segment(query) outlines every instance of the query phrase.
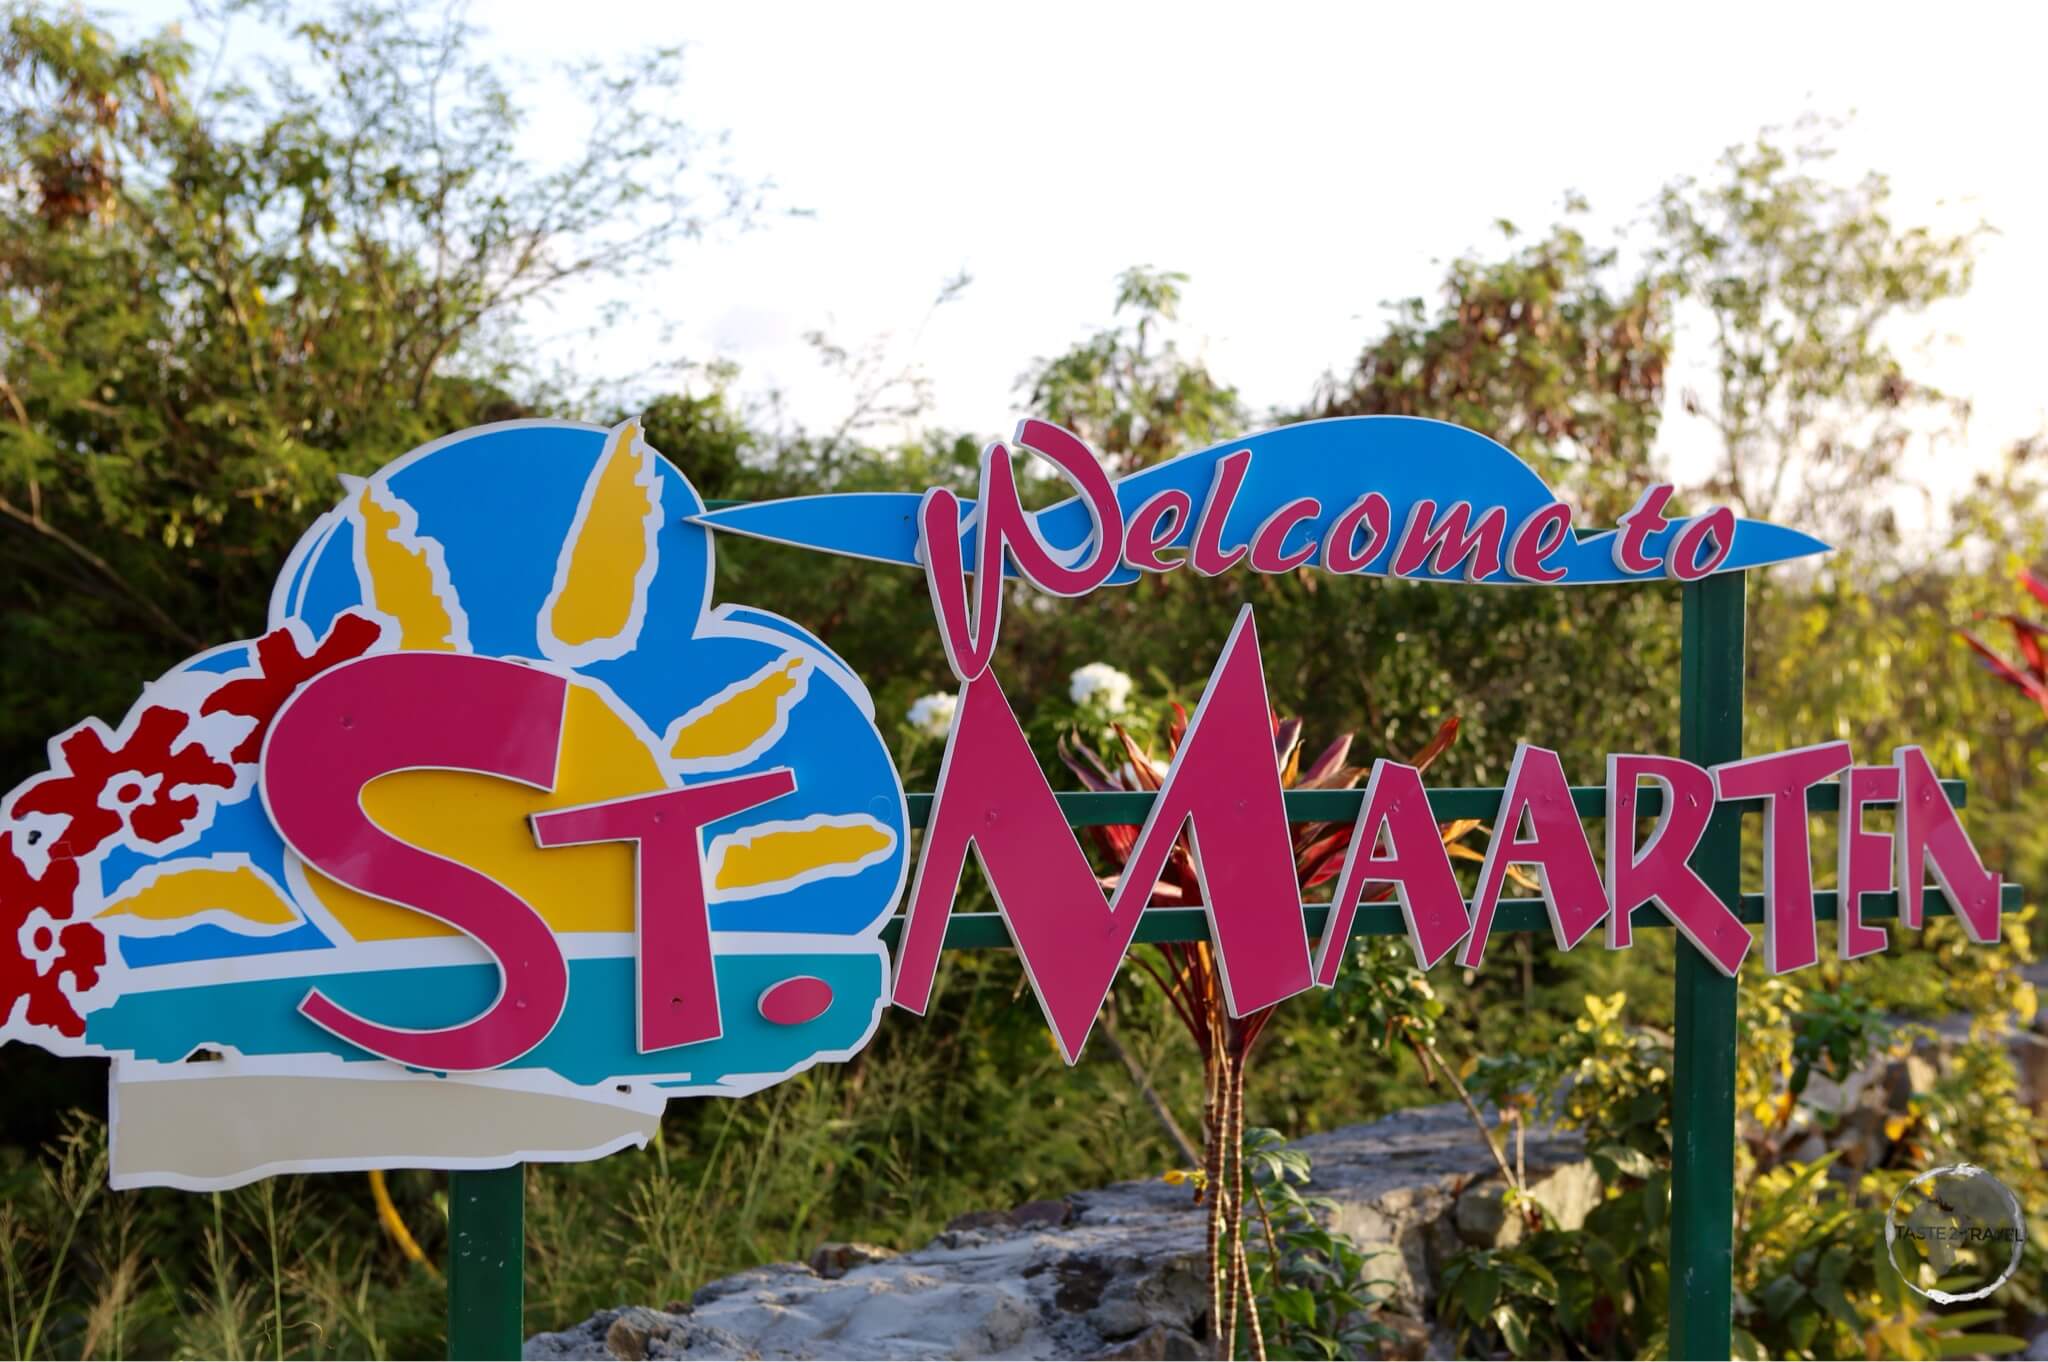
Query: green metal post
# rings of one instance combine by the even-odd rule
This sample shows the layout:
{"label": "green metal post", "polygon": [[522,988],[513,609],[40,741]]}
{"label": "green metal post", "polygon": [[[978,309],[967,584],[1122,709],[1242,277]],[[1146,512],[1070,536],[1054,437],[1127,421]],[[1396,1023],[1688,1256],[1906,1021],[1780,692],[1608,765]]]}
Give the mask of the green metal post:
{"label": "green metal post", "polygon": [[[1731,1356],[1737,981],[1724,975],[1681,935],[1676,944],[1669,1355],[1678,1359],[1726,1359]],[[1680,729],[1681,756],[1707,766],[1742,756],[1746,581],[1740,572],[1689,583],[1683,590]],[[1691,863],[1709,886],[1732,908],[1740,906],[1740,813],[1722,808],[1713,817]]]}
{"label": "green metal post", "polygon": [[448,1356],[452,1359],[517,1359],[524,1343],[523,1308],[523,1166],[515,1165],[504,1169],[451,1172],[450,1178],[451,1251],[448,1275]]}

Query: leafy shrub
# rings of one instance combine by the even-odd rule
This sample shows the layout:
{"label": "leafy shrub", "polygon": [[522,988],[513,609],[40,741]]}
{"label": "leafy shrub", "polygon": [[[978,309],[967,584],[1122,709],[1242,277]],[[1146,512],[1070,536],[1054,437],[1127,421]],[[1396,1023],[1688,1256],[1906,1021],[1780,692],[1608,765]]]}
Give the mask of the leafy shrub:
{"label": "leafy shrub", "polygon": [[[1886,1256],[1885,1213],[1912,1172],[1967,1156],[2009,1182],[2026,1206],[2048,1203],[2037,1126],[2018,1101],[2011,1060],[2000,1046],[1979,1039],[1959,1047],[1935,1084],[1889,1127],[1900,1167],[1846,1177],[1834,1151],[1806,1163],[1787,1159],[1790,1114],[1816,1071],[1840,1082],[1871,1061],[1888,1040],[1904,1044],[1869,995],[1850,988],[1803,988],[1791,979],[1768,979],[1743,989],[1738,1109],[1747,1130],[1734,1253],[1734,1341],[1740,1357],[1818,1358],[1863,1355],[1927,1358],[2012,1351],[2024,1343],[1995,1326],[2039,1305],[2035,1288],[2016,1277],[1996,1308],[1942,1313],[1908,1289]],[[1578,1232],[1545,1225],[1515,1247],[1466,1251],[1446,1266],[1438,1308],[1467,1350],[1504,1349],[1517,1357],[1631,1357],[1665,1353],[1668,1250],[1670,1051],[1657,1034],[1621,1023],[1622,995],[1586,998],[1584,1015],[1547,1050],[1482,1060],[1473,1067],[1472,1089],[1501,1104],[1519,1101],[1562,1126],[1584,1130],[1603,1196]],[[2037,1263],[2042,1226],[2029,1228],[2029,1263]]]}
{"label": "leafy shrub", "polygon": [[[1329,1200],[1301,1192],[1311,1181],[1311,1162],[1304,1153],[1284,1146],[1280,1133],[1256,1126],[1245,1131],[1244,1159],[1259,1227],[1247,1247],[1252,1291],[1257,1307],[1265,1355],[1274,1359],[1329,1359],[1371,1356],[1396,1335],[1376,1316],[1391,1283],[1365,1275],[1369,1256],[1326,1226],[1316,1212],[1332,1209]],[[1241,1321],[1236,1356],[1256,1355],[1250,1318]]]}

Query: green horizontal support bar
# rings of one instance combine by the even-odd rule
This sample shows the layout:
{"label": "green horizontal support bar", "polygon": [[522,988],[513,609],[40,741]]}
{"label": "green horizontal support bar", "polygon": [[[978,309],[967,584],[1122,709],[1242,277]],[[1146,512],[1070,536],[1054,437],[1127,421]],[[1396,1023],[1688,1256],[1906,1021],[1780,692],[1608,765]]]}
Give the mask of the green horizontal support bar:
{"label": "green horizontal support bar", "polygon": [[[1056,794],[1062,812],[1070,826],[1142,825],[1157,794],[1150,792],[1081,792]],[[1350,822],[1356,819],[1363,802],[1363,789],[1288,791],[1285,796],[1287,815],[1291,822]],[[1433,813],[1439,821],[1470,818],[1489,819],[1496,816],[1504,790],[1499,787],[1446,787],[1427,791]],[[1572,788],[1575,810],[1583,817],[1603,817],[1607,808],[1605,786]],[[1808,808],[1813,814],[1839,810],[1839,783],[1827,780],[1808,790]],[[918,793],[907,796],[911,826],[924,827],[929,820],[933,794]],[[1637,808],[1643,816],[1654,816],[1662,810],[1662,790],[1652,787],[1642,790]],[[1966,784],[1958,779],[1940,782],[1954,807],[1966,807]],[[1730,801],[1729,806],[1742,813],[1762,813],[1762,799]],[[1890,802],[1872,802],[1868,807],[1887,807]]]}
{"label": "green horizontal support bar", "polygon": [[[1134,939],[1142,944],[1208,941],[1206,913],[1200,908],[1153,908],[1143,913]],[[1009,948],[1013,943],[999,913],[954,913],[948,921],[944,946],[948,949]],[[1548,932],[1548,913],[1541,898],[1501,899],[1492,926],[1493,933]],[[1403,936],[1406,925],[1398,905],[1382,902],[1362,904],[1354,917],[1353,936]],[[1873,922],[1898,918],[1897,893],[1866,894],[1863,919]],[[1326,904],[1304,904],[1301,909],[1308,936],[1320,936],[1330,910]],[[1838,916],[1837,894],[1832,890],[1814,893],[1816,920],[1833,922]],[[1672,922],[1658,909],[1647,905],[1636,910],[1631,921],[1636,928],[1669,927]],[[1762,894],[1744,894],[1739,915],[1746,924],[1762,923],[1764,902]],[[1923,900],[1927,916],[1952,915],[1938,887],[1926,887]],[[2001,911],[2014,913],[2024,905],[2024,891],[2018,884],[2002,885]],[[904,919],[899,914],[884,925],[882,936],[892,947],[897,943]]]}

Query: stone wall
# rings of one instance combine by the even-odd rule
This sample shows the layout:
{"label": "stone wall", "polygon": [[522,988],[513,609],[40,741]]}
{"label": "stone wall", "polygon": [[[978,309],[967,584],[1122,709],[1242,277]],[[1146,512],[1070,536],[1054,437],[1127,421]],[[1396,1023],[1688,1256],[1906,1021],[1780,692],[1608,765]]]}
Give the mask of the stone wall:
{"label": "stone wall", "polygon": [[[860,1245],[826,1244],[806,1263],[775,1263],[712,1282],[687,1303],[606,1310],[572,1329],[535,1336],[526,1347],[526,1358],[1163,1358],[1205,1356],[1196,1343],[1206,1329],[1205,1214],[1187,1189],[1156,1181],[1123,1183],[1000,1212],[971,1212],[922,1248],[900,1254]],[[1296,1143],[1312,1160],[1311,1192],[1335,1202],[1334,1227],[1376,1257],[1370,1274],[1394,1281],[1392,1308],[1405,1318],[1418,1356],[1431,1343],[1426,1309],[1440,1265],[1463,1243],[1503,1243],[1520,1225],[1500,1216],[1498,1173],[1461,1107],[1445,1103],[1306,1138]],[[1526,1141],[1526,1167],[1538,1196],[1569,1227],[1580,1223],[1598,1188],[1576,1135],[1536,1130]]]}
{"label": "stone wall", "polygon": [[[526,1346],[526,1358],[1193,1358],[1206,1327],[1204,1213],[1185,1188],[1156,1181],[1123,1183],[1011,1209],[964,1214],[929,1244],[905,1254],[863,1245],[825,1244],[805,1263],[773,1263],[710,1283],[687,1302],[606,1310],[565,1331],[537,1335]],[[1451,1355],[1431,1316],[1438,1271],[1461,1246],[1512,1243],[1522,1224],[1501,1211],[1501,1180],[1461,1106],[1444,1103],[1296,1141],[1313,1163],[1312,1193],[1333,1201],[1332,1226],[1375,1257],[1369,1273],[1393,1283],[1387,1318],[1405,1331],[1408,1356]],[[1789,1158],[1808,1159],[1838,1148],[1843,1177],[1884,1161],[1886,1117],[1904,1111],[1912,1094],[1930,1087],[1945,1050],[1967,1034],[1967,1018],[1957,1018],[1904,1059],[1880,1060],[1842,1085],[1815,1076],[1791,1124]],[[1562,1226],[1578,1227],[1600,1192],[1576,1133],[1531,1130],[1524,1155],[1532,1189]],[[2022,1099],[2048,1116],[2048,1012],[2031,1032],[2009,1037],[2022,1080]],[[2048,989],[2048,963],[2029,969],[2036,984]],[[2048,1357],[2048,1333],[2026,1355]]]}

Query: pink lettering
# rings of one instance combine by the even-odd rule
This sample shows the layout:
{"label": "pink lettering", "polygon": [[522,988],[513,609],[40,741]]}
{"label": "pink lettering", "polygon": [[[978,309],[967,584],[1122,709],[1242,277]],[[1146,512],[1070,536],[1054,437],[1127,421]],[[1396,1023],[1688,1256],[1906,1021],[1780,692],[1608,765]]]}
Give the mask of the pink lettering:
{"label": "pink lettering", "polygon": [[1054,595],[1078,596],[1104,583],[1119,563],[1123,540],[1123,521],[1112,482],[1087,447],[1070,433],[1048,423],[1028,419],[1019,426],[1017,441],[1022,448],[1054,465],[1082,496],[1093,525],[1091,544],[1078,566],[1071,566],[1041,537],[1034,518],[1022,507],[1008,450],[998,442],[987,447],[982,458],[978,506],[980,518],[976,572],[976,598],[970,619],[959,534],[959,500],[949,489],[931,488],[919,506],[919,525],[928,586],[948,662],[961,680],[969,680],[987,670],[1000,626],[1003,570],[1006,556],[1027,580]]}
{"label": "pink lettering", "polygon": [[[1703,514],[1684,521],[1674,539],[1666,564],[1667,573],[1672,579],[1689,582],[1711,575],[1730,555],[1735,529],[1735,517],[1728,507],[1716,507]],[[1702,558],[1702,545],[1708,549]]]}
{"label": "pink lettering", "polygon": [[[1709,888],[1688,863],[1713,814],[1714,778],[1707,770],[1681,759],[1661,756],[1610,754],[1607,769],[1606,872],[1611,911],[1608,917],[1608,947],[1618,950],[1632,945],[1632,912],[1646,903],[1654,903],[1721,972],[1733,978],[1750,948],[1751,937],[1735,913]],[[1646,844],[1635,846],[1639,782],[1646,779],[1661,787],[1664,804]]]}
{"label": "pink lettering", "polygon": [[1428,970],[1458,946],[1471,928],[1464,902],[1417,769],[1381,758],[1375,761],[1331,905],[1330,916],[1315,958],[1315,981],[1324,988],[1332,985],[1343,962],[1356,912],[1368,883],[1388,883],[1402,911],[1410,944],[1421,969]]}
{"label": "pink lettering", "polygon": [[1895,820],[1896,879],[1902,918],[1909,927],[1920,928],[1923,922],[1923,874],[1931,868],[1937,885],[1972,940],[1982,945],[1996,942],[2000,936],[2000,877],[1984,867],[1922,750],[1917,745],[1894,748],[1894,763],[1901,775],[1900,802]]}
{"label": "pink lettering", "polygon": [[1863,894],[1890,890],[1894,886],[1892,845],[1889,836],[1866,829],[1862,814],[1868,804],[1898,800],[1901,775],[1898,766],[1853,766],[1841,773],[1841,804],[1838,821],[1838,956],[1845,961],[1879,953],[1888,947],[1888,932],[1882,927],[1866,924],[1862,919]]}
{"label": "pink lettering", "polygon": [[1449,573],[1463,561],[1465,580],[1477,582],[1499,571],[1506,518],[1505,508],[1493,507],[1482,513],[1476,525],[1470,524],[1472,504],[1460,501],[1448,507],[1438,519],[1436,502],[1424,498],[1413,505],[1396,552],[1392,571],[1395,576],[1411,576],[1426,565],[1437,574]]}
{"label": "pink lettering", "polygon": [[643,1053],[720,1038],[722,1027],[706,897],[701,835],[702,826],[792,792],[797,787],[789,770],[781,769],[534,814],[531,820],[537,842],[544,847],[613,842],[633,843],[636,856],[636,901],[638,1049]]}
{"label": "pink lettering", "polygon": [[482,1071],[511,1063],[544,1041],[562,1014],[568,987],[567,964],[545,919],[509,889],[472,868],[410,846],[374,825],[360,804],[361,789],[380,775],[430,767],[474,772],[549,790],[554,783],[567,683],[558,675],[503,660],[456,653],[400,652],[357,658],[318,675],[284,703],[262,745],[260,790],[270,817],[288,846],[306,863],[354,890],[442,921],[474,939],[488,952],[500,976],[499,994],[479,1016],[455,1026],[422,1031],[383,1026],[348,1012],[315,988],[299,1004],[307,1018],[352,1044],[394,1062],[437,1071]]}
{"label": "pink lettering", "polygon": [[1834,742],[1717,765],[1712,772],[1721,799],[1762,798],[1764,802],[1765,966],[1773,976],[1815,964],[1818,959],[1817,929],[1814,910],[1806,791],[1813,785],[1835,777],[1853,762],[1847,742]]}
{"label": "pink lettering", "polygon": [[[1353,573],[1363,570],[1379,555],[1388,539],[1391,511],[1387,500],[1380,492],[1369,492],[1356,501],[1334,523],[1325,540],[1322,563],[1327,570],[1338,573]],[[1358,531],[1362,526],[1369,535],[1362,550],[1356,546]]]}
{"label": "pink lettering", "polygon": [[[1534,867],[1558,949],[1568,951],[1577,945],[1609,912],[1606,890],[1556,752],[1521,743],[1512,762],[1473,900],[1473,926],[1458,960],[1465,968],[1477,968],[1482,962],[1490,928],[1510,863]],[[1521,832],[1526,821],[1532,835],[1525,839]]]}
{"label": "pink lettering", "polygon": [[1247,549],[1242,546],[1226,551],[1221,547],[1221,537],[1242,484],[1251,456],[1250,450],[1240,450],[1222,458],[1216,468],[1210,492],[1203,508],[1189,560],[1190,565],[1199,573],[1209,576],[1220,575],[1246,556]]}
{"label": "pink lettering", "polygon": [[1128,523],[1123,554],[1125,563],[1138,570],[1157,573],[1169,572],[1181,566],[1184,559],[1165,559],[1160,556],[1161,551],[1170,545],[1185,526],[1192,512],[1192,501],[1186,492],[1170,487],[1148,499],[1134,511]]}
{"label": "pink lettering", "polygon": [[1646,489],[1631,509],[1620,517],[1620,526],[1612,541],[1613,561],[1619,570],[1631,573],[1644,573],[1656,570],[1661,563],[1643,552],[1643,545],[1648,535],[1661,531],[1670,523],[1662,513],[1674,490],[1670,484],[1657,484]]}
{"label": "pink lettering", "polygon": [[1320,515],[1321,503],[1314,498],[1301,498],[1287,502],[1264,521],[1254,535],[1249,552],[1249,564],[1256,571],[1275,574],[1289,572],[1305,564],[1316,555],[1317,545],[1312,537],[1309,542],[1291,553],[1285,551],[1285,539],[1295,527]]}
{"label": "pink lettering", "polygon": [[1518,580],[1547,583],[1561,580],[1567,576],[1566,568],[1547,568],[1544,563],[1570,538],[1572,514],[1570,507],[1561,502],[1553,502],[1532,513],[1518,526],[1509,542],[1507,557],[1507,571]]}
{"label": "pink lettering", "polygon": [[[1247,606],[1239,618],[1108,905],[992,670],[967,683],[950,733],[898,956],[893,1002],[920,1014],[928,1002],[947,918],[969,846],[975,851],[1046,1017],[1069,1063],[1077,1059],[1181,828],[1187,826],[1229,1010],[1237,1016],[1271,1005],[1310,986],[1309,961],[1255,629]],[[1204,857],[1201,839],[1211,831],[1227,839],[1228,853]]]}

